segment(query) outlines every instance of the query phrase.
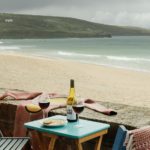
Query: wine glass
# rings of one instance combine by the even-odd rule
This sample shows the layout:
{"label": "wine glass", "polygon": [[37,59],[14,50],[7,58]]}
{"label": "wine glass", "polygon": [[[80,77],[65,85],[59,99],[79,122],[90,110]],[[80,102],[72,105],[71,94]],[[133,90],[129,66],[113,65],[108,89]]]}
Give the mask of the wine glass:
{"label": "wine glass", "polygon": [[41,99],[40,99],[38,103],[43,112],[43,119],[47,117],[46,111],[45,110],[49,107],[50,103],[49,99],[50,99],[49,95],[47,94],[43,94]]}
{"label": "wine glass", "polygon": [[74,111],[77,115],[78,119],[77,120],[77,124],[74,126],[78,128],[83,127],[80,122],[79,119],[79,115],[82,111],[83,113],[84,107],[84,102],[82,101],[78,101],[77,103],[72,106],[72,107]]}

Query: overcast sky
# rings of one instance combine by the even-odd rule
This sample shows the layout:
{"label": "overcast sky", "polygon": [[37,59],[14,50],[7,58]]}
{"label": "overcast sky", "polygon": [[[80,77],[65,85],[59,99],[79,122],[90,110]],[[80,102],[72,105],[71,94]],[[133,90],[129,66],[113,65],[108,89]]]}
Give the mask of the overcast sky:
{"label": "overcast sky", "polygon": [[77,18],[100,23],[116,25],[126,25],[143,27],[150,28],[150,0],[0,0],[0,12],[3,13],[31,14],[35,15],[62,16]]}

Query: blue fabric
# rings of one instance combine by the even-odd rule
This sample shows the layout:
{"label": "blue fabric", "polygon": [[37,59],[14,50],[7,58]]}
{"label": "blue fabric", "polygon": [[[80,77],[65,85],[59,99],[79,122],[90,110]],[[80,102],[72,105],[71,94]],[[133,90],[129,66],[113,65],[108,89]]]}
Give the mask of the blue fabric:
{"label": "blue fabric", "polygon": [[113,146],[113,149],[111,150],[126,150],[126,148],[127,147],[123,146],[126,136],[127,132],[127,129],[122,125],[120,125],[117,131],[117,132]]}

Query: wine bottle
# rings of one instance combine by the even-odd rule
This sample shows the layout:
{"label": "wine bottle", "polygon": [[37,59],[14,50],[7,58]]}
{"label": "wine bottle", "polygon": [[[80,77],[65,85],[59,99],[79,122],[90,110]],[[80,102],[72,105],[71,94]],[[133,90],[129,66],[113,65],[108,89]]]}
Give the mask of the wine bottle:
{"label": "wine bottle", "polygon": [[75,93],[74,81],[72,78],[70,81],[70,90],[69,95],[67,99],[67,118],[68,122],[73,122],[77,121],[77,115],[74,111],[72,107],[72,104],[73,106],[76,102]]}

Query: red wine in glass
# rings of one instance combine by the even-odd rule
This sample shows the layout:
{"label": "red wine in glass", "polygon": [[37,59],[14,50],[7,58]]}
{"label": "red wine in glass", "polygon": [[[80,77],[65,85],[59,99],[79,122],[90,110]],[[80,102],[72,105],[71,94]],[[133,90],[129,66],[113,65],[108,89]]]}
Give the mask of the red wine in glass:
{"label": "red wine in glass", "polygon": [[84,127],[79,123],[79,115],[82,111],[83,113],[84,107],[84,105],[82,104],[76,104],[72,106],[73,109],[76,114],[78,114],[78,118],[77,122],[78,120],[77,125],[74,126],[78,128]]}
{"label": "red wine in glass", "polygon": [[41,109],[45,109],[49,107],[50,102],[39,102],[39,105]]}
{"label": "red wine in glass", "polygon": [[50,103],[51,102],[45,101],[40,101],[39,104],[40,107],[43,111],[43,118],[47,117],[46,116],[45,109],[49,107]]}
{"label": "red wine in glass", "polygon": [[76,114],[80,114],[84,109],[84,105],[73,105],[73,109]]}

